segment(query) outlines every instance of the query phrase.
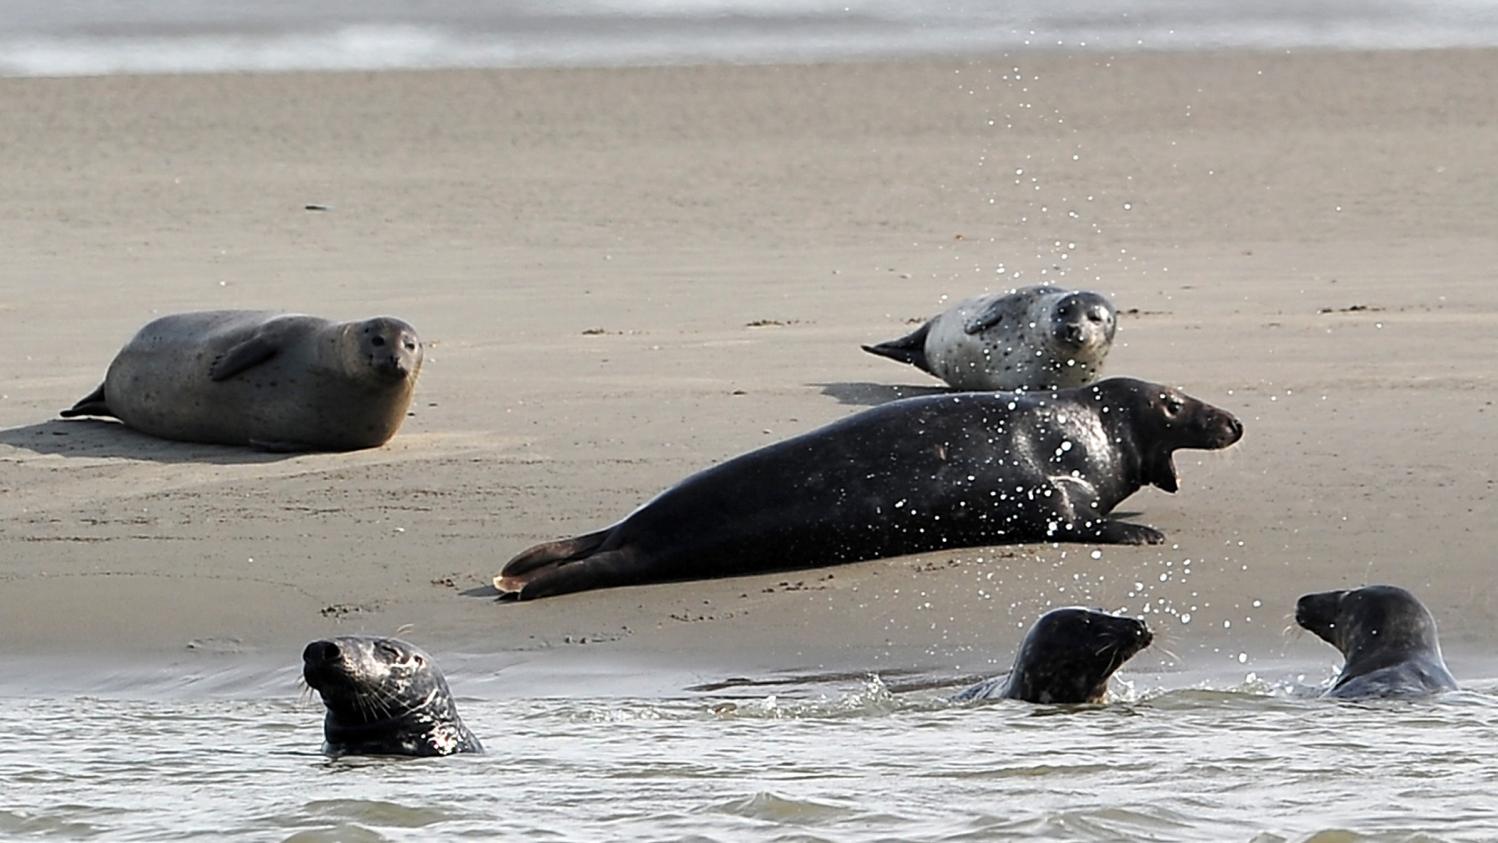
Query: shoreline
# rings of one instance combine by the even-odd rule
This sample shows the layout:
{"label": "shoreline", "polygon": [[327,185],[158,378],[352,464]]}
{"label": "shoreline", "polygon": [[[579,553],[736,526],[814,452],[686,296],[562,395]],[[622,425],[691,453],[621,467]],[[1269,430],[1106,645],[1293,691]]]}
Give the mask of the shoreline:
{"label": "shoreline", "polygon": [[[1450,659],[1491,651],[1498,611],[1490,572],[1497,456],[1478,447],[1492,429],[1498,201],[1473,187],[1498,179],[1498,142],[1481,115],[1497,113],[1498,50],[1028,56],[1019,62],[966,60],[665,68],[0,79],[0,106],[32,118],[0,127],[10,260],[0,268],[0,303],[17,365],[0,370],[0,631],[8,658],[177,664],[192,640],[251,670],[338,631],[406,632],[427,649],[502,661],[561,644],[580,667],[657,660],[740,671],[905,669],[998,672],[1027,624],[1048,606],[1078,603],[1143,612],[1191,671],[1250,671],[1265,663],[1332,664],[1336,654],[1311,636],[1280,636],[1298,593],[1385,580],[1411,588],[1436,614]],[[1245,440],[1224,453],[1180,453],[1181,493],[1140,492],[1120,508],[1168,533],[1161,548],[1030,545],[940,553],[802,571],[594,592],[518,605],[495,605],[483,589],[505,559],[531,543],[603,527],[687,473],[935,382],[856,346],[899,334],[950,297],[1047,280],[1102,289],[1124,315],[1106,372],[1174,383],[1245,420]],[[155,313],[211,307],[274,307],[346,319],[386,312],[411,320],[429,346],[412,418],[387,447],[355,454],[280,456],[160,442],[103,424],[56,421],[55,413],[95,386],[119,344]]]}

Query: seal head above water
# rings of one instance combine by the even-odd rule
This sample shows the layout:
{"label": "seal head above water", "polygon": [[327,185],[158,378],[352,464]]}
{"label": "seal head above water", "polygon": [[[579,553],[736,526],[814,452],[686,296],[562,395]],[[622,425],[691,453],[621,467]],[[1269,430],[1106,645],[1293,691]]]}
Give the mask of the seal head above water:
{"label": "seal head above water", "polygon": [[1297,623],[1336,648],[1345,658],[1344,669],[1325,696],[1343,699],[1422,696],[1458,688],[1445,664],[1439,646],[1436,624],[1428,609],[1408,590],[1391,585],[1374,585],[1355,589],[1306,594],[1298,599],[1295,617]]}
{"label": "seal head above water", "polygon": [[1113,305],[1100,293],[1049,286],[1034,286],[963,300],[903,338],[862,348],[870,353],[909,363],[961,390],[1028,390],[1078,387],[1097,380],[1114,338],[1117,321]]}
{"label": "seal head above water", "polygon": [[479,741],[461,721],[445,679],[430,657],[418,647],[398,639],[367,636],[348,636],[310,642],[303,652],[303,676],[308,686],[319,693],[326,708],[323,751],[330,755],[386,755],[435,756],[484,751]]}
{"label": "seal head above water", "polygon": [[103,384],[61,416],[110,416],[141,432],[173,440],[248,446],[277,451],[337,451],[376,447],[390,440],[405,418],[424,356],[421,342],[412,326],[391,316],[339,323],[312,316],[262,311],[227,310],[184,313],[162,317],[146,324],[112,361]]}
{"label": "seal head above water", "polygon": [[1035,703],[1064,704],[1098,703],[1106,693],[1109,677],[1130,658],[1150,644],[1153,636],[1142,621],[1078,607],[1051,610],[1037,620],[1024,638],[1011,671],[1006,675],[976,684],[955,695],[953,701],[1012,699]]}
{"label": "seal head above water", "polygon": [[1082,388],[1046,393],[975,393],[926,396],[887,403],[794,438],[764,447],[690,476],[605,530],[532,547],[509,561],[494,581],[503,596],[526,599],[594,588],[825,565],[941,549],[1035,541],[1073,541],[1132,544],[1160,543],[1165,536],[1151,527],[1110,519],[1112,508],[1146,484],[1175,493],[1179,481],[1171,455],[1180,448],[1219,449],[1235,443],[1243,432],[1234,416],[1166,386],[1117,377]]}

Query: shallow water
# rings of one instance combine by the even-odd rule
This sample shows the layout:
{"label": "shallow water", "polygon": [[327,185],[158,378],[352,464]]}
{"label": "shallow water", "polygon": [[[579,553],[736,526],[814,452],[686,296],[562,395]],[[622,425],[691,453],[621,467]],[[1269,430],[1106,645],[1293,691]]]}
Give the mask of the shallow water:
{"label": "shallow water", "polygon": [[461,710],[490,752],[444,759],[327,759],[319,754],[321,705],[290,693],[270,699],[0,698],[0,838],[342,840],[520,839],[883,840],[1043,839],[1048,840],[1491,840],[1498,832],[1498,682],[1487,681],[1432,701],[1347,704],[1310,699],[1313,688],[1250,681],[1225,690],[1148,690],[1153,678],[1118,684],[1109,705],[1063,708],[1001,702],[956,706],[943,701],[950,688],[892,692],[880,680],[792,687],[775,696],[717,693],[669,699],[462,699]]}
{"label": "shallow water", "polygon": [[470,67],[596,66],[709,62],[775,62],[1002,51],[1030,47],[1175,50],[1224,48],[1429,48],[1498,45],[1498,7],[1486,0],[1308,0],[1304,2],[1246,3],[1239,0],[1015,0],[1003,4],[976,0],[511,0],[501,3],[472,2],[412,3],[407,0],[321,0],[315,3],[246,3],[235,0],[71,0],[0,0],[0,77],[249,71]]}

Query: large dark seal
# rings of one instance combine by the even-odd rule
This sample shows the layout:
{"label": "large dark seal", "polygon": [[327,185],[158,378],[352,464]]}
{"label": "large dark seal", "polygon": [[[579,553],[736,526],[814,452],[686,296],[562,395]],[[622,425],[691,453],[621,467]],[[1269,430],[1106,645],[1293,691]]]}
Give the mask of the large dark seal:
{"label": "large dark seal", "polygon": [[1012,699],[1036,703],[1073,704],[1101,702],[1111,676],[1126,661],[1152,642],[1152,634],[1142,621],[1077,607],[1049,611],[1033,625],[1022,642],[1012,669],[1008,674],[973,685],[952,697],[953,701]]}
{"label": "large dark seal", "polygon": [[424,651],[399,639],[364,636],[347,636],[311,642],[305,649],[303,675],[307,684],[321,695],[326,708],[323,751],[330,755],[391,755],[430,756],[483,752],[480,742],[461,721],[443,675]]}
{"label": "large dark seal", "polygon": [[1028,390],[1078,387],[1098,380],[1116,331],[1116,314],[1110,302],[1098,292],[1067,290],[1052,286],[1034,286],[964,300],[901,339],[862,348],[871,353],[909,363],[961,390]]}
{"label": "large dark seal", "polygon": [[1042,540],[1137,544],[1163,542],[1158,530],[1107,518],[1117,504],[1148,483],[1173,493],[1179,485],[1171,454],[1180,448],[1219,449],[1238,441],[1243,429],[1232,415],[1164,386],[1131,379],[1110,379],[1088,387],[1042,394],[976,393],[928,396],[887,403],[797,437],[759,449],[686,478],[608,529],[534,547],[511,559],[494,581],[501,594],[521,599],[650,581],[718,576],[870,559],[938,549]]}
{"label": "large dark seal", "polygon": [[341,324],[312,316],[259,311],[211,311],[176,314],[156,319],[142,328],[114,359],[101,386],[61,416],[111,416],[142,432],[174,440],[251,446],[276,451],[347,450],[376,447],[388,441],[404,421],[423,358],[421,342],[410,324],[388,316]]}
{"label": "large dark seal", "polygon": [[1435,621],[1424,605],[1411,593],[1396,586],[1380,585],[1352,589],[1306,594],[1297,600],[1296,622],[1336,648],[1345,658],[1344,669],[1325,696],[1343,699],[1422,696],[1457,688],[1457,683],[1448,670],[1441,655]]}

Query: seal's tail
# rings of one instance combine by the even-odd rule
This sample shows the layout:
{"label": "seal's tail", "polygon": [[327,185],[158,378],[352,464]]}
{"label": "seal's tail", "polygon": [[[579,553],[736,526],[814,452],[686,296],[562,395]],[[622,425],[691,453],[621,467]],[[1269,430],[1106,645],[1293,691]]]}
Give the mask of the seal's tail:
{"label": "seal's tail", "polygon": [[64,418],[71,418],[81,416],[95,416],[116,417],[107,405],[104,384],[100,384],[93,392],[78,401],[72,408],[61,411],[59,415]]}
{"label": "seal's tail", "polygon": [[531,547],[511,559],[502,570],[500,577],[521,575],[544,566],[564,563],[584,558],[598,551],[613,529],[609,528],[603,530],[571,538],[544,543]]}
{"label": "seal's tail", "polygon": [[563,560],[532,564],[524,573],[514,573],[508,564],[493,581],[502,599],[528,600],[586,590],[616,586],[639,581],[642,566],[635,554],[626,549],[600,551],[581,559]]}
{"label": "seal's tail", "polygon": [[540,544],[521,553],[508,562],[494,580],[494,584],[504,598],[525,600],[624,583],[633,579],[631,575],[639,566],[633,554],[622,549],[602,549],[614,528],[610,528],[577,537]]}
{"label": "seal's tail", "polygon": [[925,371],[929,371],[925,351],[925,344],[930,325],[929,321],[913,333],[897,339],[871,346],[861,346],[864,351],[913,365]]}

